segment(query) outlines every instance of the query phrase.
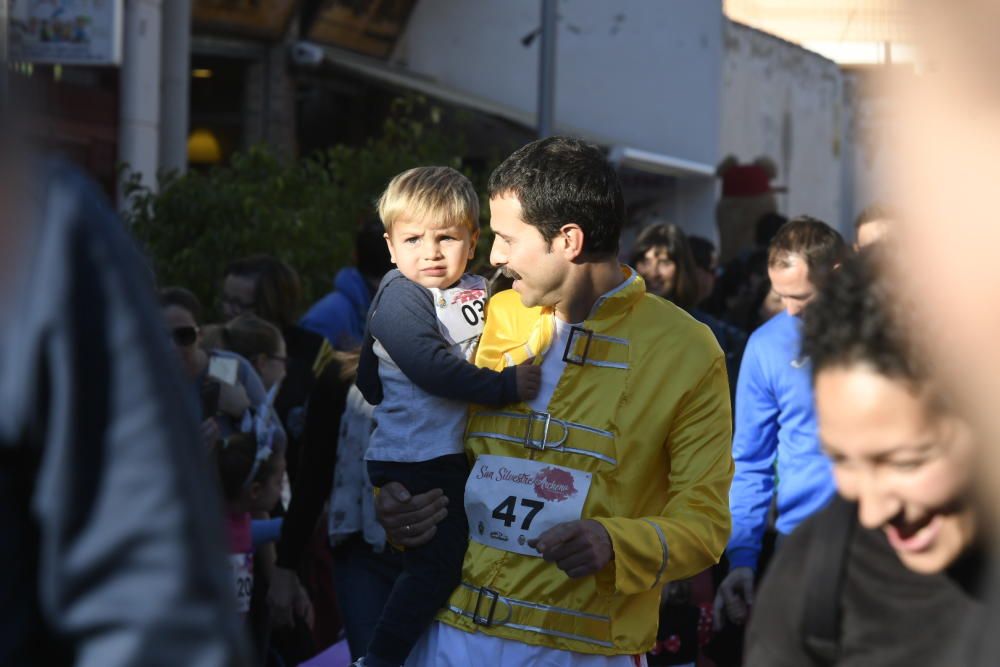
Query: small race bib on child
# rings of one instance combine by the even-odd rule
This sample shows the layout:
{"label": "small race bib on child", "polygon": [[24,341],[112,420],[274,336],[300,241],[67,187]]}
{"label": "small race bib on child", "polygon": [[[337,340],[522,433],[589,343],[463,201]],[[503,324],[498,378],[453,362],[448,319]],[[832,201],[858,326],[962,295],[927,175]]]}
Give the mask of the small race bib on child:
{"label": "small race bib on child", "polygon": [[527,543],[557,524],[580,519],[591,483],[591,474],[542,462],[483,454],[476,461],[466,483],[465,506],[468,518],[471,539],[490,547],[536,557],[540,554]]}
{"label": "small race bib on child", "polygon": [[450,344],[459,344],[481,335],[484,327],[487,296],[484,282],[463,280],[459,285],[445,290],[431,288],[442,333]]}
{"label": "small race bib on child", "polygon": [[234,590],[236,595],[237,611],[242,614],[249,613],[253,586],[253,554],[237,553],[229,556],[234,584]]}

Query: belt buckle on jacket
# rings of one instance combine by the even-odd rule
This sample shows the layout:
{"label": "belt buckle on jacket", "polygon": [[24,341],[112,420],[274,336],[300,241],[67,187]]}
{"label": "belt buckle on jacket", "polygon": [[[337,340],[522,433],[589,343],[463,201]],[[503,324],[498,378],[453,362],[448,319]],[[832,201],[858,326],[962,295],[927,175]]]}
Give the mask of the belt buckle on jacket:
{"label": "belt buckle on jacket", "polygon": [[[593,331],[581,327],[573,326],[570,330],[570,334],[565,348],[563,354],[562,359],[565,363],[584,366],[588,357],[589,349],[594,333]],[[585,335],[586,337],[583,353],[579,358],[573,358],[573,352],[576,338],[578,334]]]}
{"label": "belt buckle on jacket", "polygon": [[[524,439],[524,447],[543,451],[546,447],[551,419],[551,414],[547,412],[543,412],[531,411],[527,417],[527,424]],[[541,440],[537,441],[531,439],[534,421],[543,421],[542,435]]]}
{"label": "belt buckle on jacket", "polygon": [[[481,585],[478,590],[477,596],[472,618],[474,624],[486,627],[491,627],[493,623],[493,619],[500,596],[498,592]],[[484,594],[489,602],[489,613],[485,616],[480,615],[480,608]]]}

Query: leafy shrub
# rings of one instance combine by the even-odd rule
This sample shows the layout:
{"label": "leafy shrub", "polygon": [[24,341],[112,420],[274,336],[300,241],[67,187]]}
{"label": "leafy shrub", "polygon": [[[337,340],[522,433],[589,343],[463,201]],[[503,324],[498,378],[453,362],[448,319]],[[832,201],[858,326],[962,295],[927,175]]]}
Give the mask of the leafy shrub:
{"label": "leafy shrub", "polygon": [[192,290],[208,309],[216,305],[222,271],[229,261],[251,254],[269,253],[287,262],[301,274],[305,307],[330,289],[335,270],[350,263],[354,234],[360,224],[374,216],[374,202],[392,176],[410,167],[435,164],[452,166],[468,174],[480,193],[484,193],[485,173],[473,174],[462,168],[463,140],[440,125],[441,112],[417,96],[398,99],[379,136],[360,147],[340,146],[292,161],[284,161],[266,147],[256,147],[232,157],[229,164],[204,171],[160,174],[158,192],[141,184],[138,175],[125,169],[125,192],[129,202],[124,218],[151,259],[160,285],[180,285]]}

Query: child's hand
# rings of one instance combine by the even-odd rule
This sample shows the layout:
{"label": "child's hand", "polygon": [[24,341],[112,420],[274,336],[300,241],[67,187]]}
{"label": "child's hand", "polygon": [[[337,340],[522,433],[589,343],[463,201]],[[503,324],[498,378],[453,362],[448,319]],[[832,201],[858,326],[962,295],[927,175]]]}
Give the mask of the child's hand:
{"label": "child's hand", "polygon": [[538,394],[540,388],[541,376],[541,367],[533,364],[533,360],[529,359],[516,367],[516,383],[519,400],[526,401],[534,399]]}

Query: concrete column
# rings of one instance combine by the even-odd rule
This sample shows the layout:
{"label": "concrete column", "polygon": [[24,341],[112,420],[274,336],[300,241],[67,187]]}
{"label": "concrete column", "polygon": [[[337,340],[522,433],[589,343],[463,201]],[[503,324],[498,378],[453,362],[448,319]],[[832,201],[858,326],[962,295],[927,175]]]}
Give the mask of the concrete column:
{"label": "concrete column", "polygon": [[9,4],[8,0],[0,0],[0,109],[7,101],[8,53],[9,8]]}
{"label": "concrete column", "polygon": [[539,138],[545,138],[552,135],[554,131],[555,112],[556,50],[557,28],[557,11],[556,0],[541,0],[541,28],[537,110],[537,131]]}
{"label": "concrete column", "polygon": [[[121,71],[120,98],[119,160],[141,174],[143,183],[155,188],[159,149],[161,81],[161,34],[162,0],[126,0],[125,6],[123,58]],[[124,204],[120,194],[119,205]]]}
{"label": "concrete column", "polygon": [[160,124],[159,149],[159,168],[166,170],[176,170],[182,173],[187,169],[186,143],[189,134],[191,25],[191,0],[170,0],[163,5],[162,24]]}

